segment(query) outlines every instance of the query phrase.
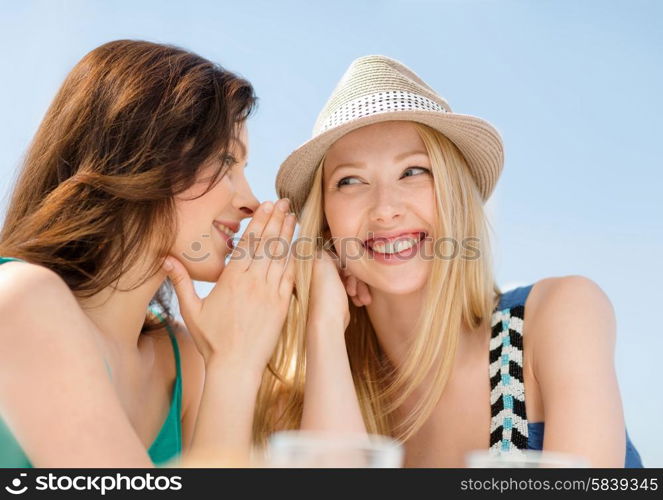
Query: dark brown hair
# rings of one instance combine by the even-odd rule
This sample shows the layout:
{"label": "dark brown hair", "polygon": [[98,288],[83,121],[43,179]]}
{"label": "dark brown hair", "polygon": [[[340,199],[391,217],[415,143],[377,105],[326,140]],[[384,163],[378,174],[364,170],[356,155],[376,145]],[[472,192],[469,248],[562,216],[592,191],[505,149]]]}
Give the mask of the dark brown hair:
{"label": "dark brown hair", "polygon": [[[0,238],[0,255],[17,257],[55,271],[78,297],[88,297],[111,285],[147,252],[147,245],[156,240],[160,256],[164,257],[172,245],[177,231],[173,197],[192,185],[201,166],[214,155],[226,153],[239,125],[255,107],[256,98],[251,83],[195,54],[176,47],[142,41],[120,40],[104,44],[88,53],[69,73],[46,114],[28,151],[12,196]],[[172,320],[168,305],[172,291],[165,283],[152,300]],[[207,189],[212,187],[225,172],[222,160]],[[158,325],[147,315],[143,331],[154,330]],[[158,272],[161,259],[153,263],[144,280]]]}

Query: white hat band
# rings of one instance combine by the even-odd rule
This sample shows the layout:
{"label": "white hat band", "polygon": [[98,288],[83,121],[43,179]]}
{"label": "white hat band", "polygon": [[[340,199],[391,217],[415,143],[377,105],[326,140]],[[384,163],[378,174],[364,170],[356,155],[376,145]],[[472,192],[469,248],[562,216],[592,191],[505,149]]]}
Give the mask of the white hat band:
{"label": "white hat band", "polygon": [[288,197],[291,202],[291,209],[301,217],[306,201],[310,194],[316,171],[329,148],[343,136],[359,128],[386,121],[399,120],[417,122],[429,127],[449,139],[463,156],[483,201],[488,200],[504,164],[504,154],[502,141],[498,131],[489,123],[475,116],[454,113],[444,98],[411,70],[398,61],[381,55],[369,55],[354,60],[343,75],[316,119],[311,138],[290,154],[280,167],[276,181],[276,189],[280,197]]}
{"label": "white hat band", "polygon": [[344,104],[331,113],[315,133],[317,135],[337,126],[356,119],[381,113],[405,111],[424,111],[445,112],[449,111],[438,103],[421,95],[403,91],[383,91],[358,98]]}

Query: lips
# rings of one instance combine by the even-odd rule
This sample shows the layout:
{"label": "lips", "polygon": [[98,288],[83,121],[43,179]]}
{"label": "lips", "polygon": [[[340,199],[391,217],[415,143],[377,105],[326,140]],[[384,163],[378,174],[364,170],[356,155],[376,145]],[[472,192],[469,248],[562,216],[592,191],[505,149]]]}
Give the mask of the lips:
{"label": "lips", "polygon": [[411,249],[426,237],[427,233],[422,230],[409,230],[395,233],[385,233],[377,234],[364,241],[364,246],[369,250],[376,253],[386,255],[395,255]]}
{"label": "lips", "polygon": [[234,243],[233,238],[235,234],[239,229],[239,224],[230,222],[223,222],[215,220],[213,224],[222,238],[225,240],[227,246],[231,249],[234,247]]}
{"label": "lips", "polygon": [[214,223],[216,225],[221,225],[230,230],[233,234],[238,232],[240,227],[240,224],[236,222],[221,220],[215,220]]}

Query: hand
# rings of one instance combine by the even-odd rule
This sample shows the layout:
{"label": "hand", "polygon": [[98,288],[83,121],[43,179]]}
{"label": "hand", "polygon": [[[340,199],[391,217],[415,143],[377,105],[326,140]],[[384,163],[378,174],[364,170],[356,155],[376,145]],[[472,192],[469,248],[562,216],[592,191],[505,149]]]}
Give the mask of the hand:
{"label": "hand", "polygon": [[[228,264],[209,295],[204,300],[197,296],[192,282],[183,264],[170,255],[163,265],[174,286],[183,319],[207,365],[213,359],[223,359],[261,374],[271,357],[286,317],[294,283],[294,260],[291,256],[291,242],[296,222],[294,214],[287,214],[289,200],[281,200],[275,205],[267,201],[260,206],[237,245]],[[277,244],[269,251],[265,243],[274,242],[277,238],[288,243],[288,255],[283,256]],[[249,234],[259,238],[256,249],[249,248]]]}
{"label": "hand", "polygon": [[345,338],[345,332],[350,320],[348,295],[341,278],[338,258],[324,251],[319,251],[316,256],[311,280],[309,314],[306,336],[306,374],[301,423],[301,429],[306,430],[348,434],[366,434],[366,429],[354,385]]}
{"label": "hand", "polygon": [[319,250],[316,255],[311,282],[309,313],[309,321],[317,322],[321,321],[325,323],[342,320],[344,329],[348,326],[350,318],[347,294],[340,275],[339,262],[337,257],[323,250]]}
{"label": "hand", "polygon": [[354,276],[345,268],[342,272],[342,276],[345,288],[348,295],[355,306],[362,307],[371,304],[372,298],[368,287],[365,283]]}

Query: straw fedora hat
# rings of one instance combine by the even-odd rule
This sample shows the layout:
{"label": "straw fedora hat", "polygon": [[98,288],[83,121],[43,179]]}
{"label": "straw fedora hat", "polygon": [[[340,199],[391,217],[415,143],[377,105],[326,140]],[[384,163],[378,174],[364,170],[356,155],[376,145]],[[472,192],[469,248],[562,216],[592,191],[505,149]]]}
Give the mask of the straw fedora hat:
{"label": "straw fedora hat", "polygon": [[439,131],[454,143],[463,155],[484,201],[488,199],[503,167],[504,157],[502,140],[496,129],[486,121],[473,116],[454,113],[445,99],[440,96],[412,71],[399,62],[384,56],[372,55],[355,59],[336,86],[317,119],[313,129],[312,138],[290,154],[280,167],[276,179],[276,189],[279,196],[290,198],[292,210],[299,216],[307,198],[315,172],[328,148],[342,136],[358,128],[379,122],[394,120],[403,120],[419,122]]}

